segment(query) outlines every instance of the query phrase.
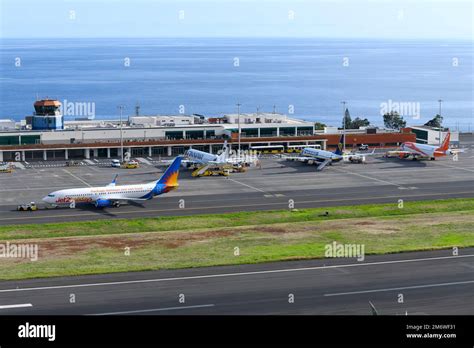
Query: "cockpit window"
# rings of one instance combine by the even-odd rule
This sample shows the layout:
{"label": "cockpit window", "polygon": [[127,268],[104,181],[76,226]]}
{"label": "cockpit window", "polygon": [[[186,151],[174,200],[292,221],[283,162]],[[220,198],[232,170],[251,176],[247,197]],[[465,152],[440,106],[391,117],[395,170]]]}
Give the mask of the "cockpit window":
{"label": "cockpit window", "polygon": [[53,194],[48,194],[48,197],[52,197],[52,198],[56,196]]}

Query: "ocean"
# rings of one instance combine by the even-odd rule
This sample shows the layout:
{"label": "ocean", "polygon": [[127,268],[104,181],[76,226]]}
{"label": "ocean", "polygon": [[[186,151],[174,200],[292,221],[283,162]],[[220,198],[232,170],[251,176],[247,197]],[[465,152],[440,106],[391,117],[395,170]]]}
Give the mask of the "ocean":
{"label": "ocean", "polygon": [[142,115],[193,113],[208,116],[215,116],[237,112],[236,103],[242,103],[241,112],[281,112],[293,117],[339,126],[342,119],[342,100],[346,101],[352,118],[358,117],[367,118],[375,125],[383,125],[381,111],[388,106],[408,106],[400,109],[408,124],[417,125],[425,123],[437,113],[441,98],[444,125],[463,130],[474,130],[473,75],[473,41],[426,41],[303,39],[208,39],[160,39],[2,39],[0,53],[0,118],[22,119],[33,112],[33,104],[36,98],[53,98],[74,103],[88,103],[93,105],[96,119],[118,117],[118,105],[125,106],[124,115],[134,115],[137,103]]}

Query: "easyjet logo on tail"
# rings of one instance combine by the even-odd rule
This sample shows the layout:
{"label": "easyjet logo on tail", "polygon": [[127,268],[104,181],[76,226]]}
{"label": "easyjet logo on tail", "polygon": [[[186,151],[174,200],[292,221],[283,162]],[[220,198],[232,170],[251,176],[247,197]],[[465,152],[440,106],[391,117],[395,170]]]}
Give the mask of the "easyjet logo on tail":
{"label": "easyjet logo on tail", "polygon": [[449,148],[450,140],[450,132],[448,132],[442,144],[439,148],[436,149],[436,151],[442,151],[446,152]]}

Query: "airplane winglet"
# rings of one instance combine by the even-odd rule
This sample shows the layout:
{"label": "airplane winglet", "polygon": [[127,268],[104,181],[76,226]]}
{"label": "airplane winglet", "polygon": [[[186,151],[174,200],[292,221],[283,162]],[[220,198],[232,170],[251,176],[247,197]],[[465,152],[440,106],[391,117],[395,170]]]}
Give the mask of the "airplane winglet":
{"label": "airplane winglet", "polygon": [[106,186],[110,186],[112,187],[116,185],[117,178],[119,174],[116,174],[114,177],[114,178],[111,183]]}

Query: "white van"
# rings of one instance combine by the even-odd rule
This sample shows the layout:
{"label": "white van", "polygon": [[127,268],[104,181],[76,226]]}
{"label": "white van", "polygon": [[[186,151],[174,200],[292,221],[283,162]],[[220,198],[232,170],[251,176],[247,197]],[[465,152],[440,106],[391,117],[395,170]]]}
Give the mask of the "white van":
{"label": "white van", "polygon": [[120,161],[117,159],[113,159],[111,162],[111,167],[120,167],[121,165]]}

